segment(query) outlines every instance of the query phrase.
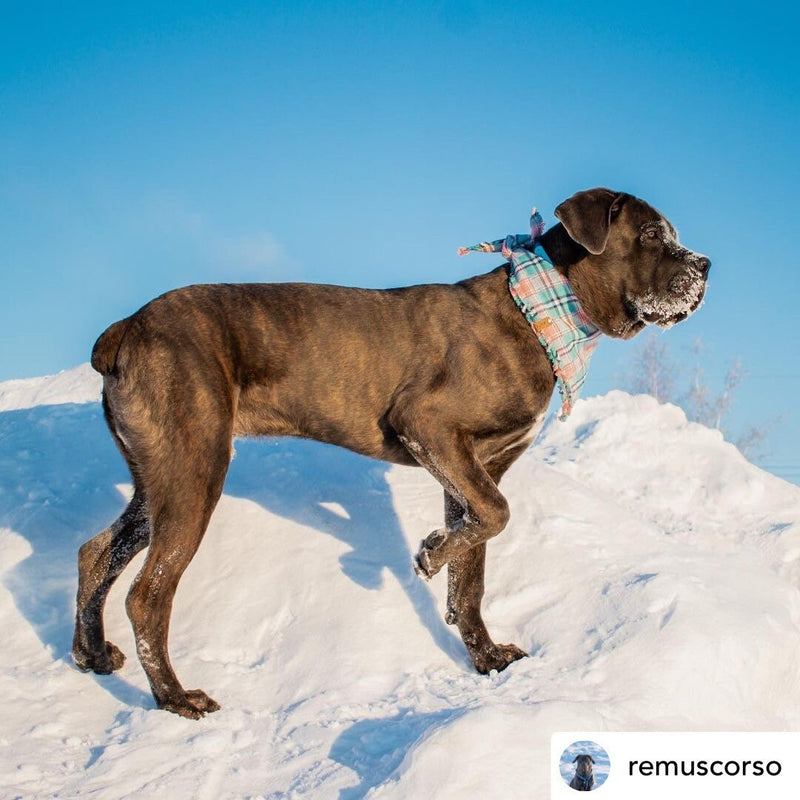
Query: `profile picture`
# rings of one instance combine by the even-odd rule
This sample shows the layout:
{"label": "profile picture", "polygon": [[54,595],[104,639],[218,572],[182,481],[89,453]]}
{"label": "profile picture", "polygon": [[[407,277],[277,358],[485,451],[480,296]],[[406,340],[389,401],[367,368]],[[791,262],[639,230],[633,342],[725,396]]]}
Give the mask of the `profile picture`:
{"label": "profile picture", "polygon": [[595,791],[601,787],[608,777],[610,769],[610,759],[605,749],[597,743],[589,740],[582,740],[571,743],[562,753],[559,764],[560,773],[562,778],[569,787],[577,791]]}

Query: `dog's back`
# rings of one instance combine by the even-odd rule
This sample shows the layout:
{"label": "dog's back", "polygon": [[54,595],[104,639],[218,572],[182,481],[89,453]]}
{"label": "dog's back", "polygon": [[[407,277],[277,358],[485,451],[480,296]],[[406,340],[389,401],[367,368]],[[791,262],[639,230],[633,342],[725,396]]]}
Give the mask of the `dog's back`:
{"label": "dog's back", "polygon": [[[529,399],[539,382],[552,383],[548,364],[532,341],[530,357],[519,366],[519,342],[497,322],[496,302],[487,302],[485,295],[507,280],[504,268],[455,285],[425,285],[393,290],[371,290],[308,284],[225,284],[188,286],[159,296],[130,317],[110,325],[95,344],[91,363],[102,375],[111,415],[109,424],[132,430],[156,415],[161,426],[184,414],[186,426],[198,425],[203,416],[220,412],[231,418],[231,435],[300,436],[340,445],[367,456],[403,464],[416,464],[385,421],[400,392],[442,392],[450,382],[465,382],[465,373],[479,369],[482,380],[470,382],[470,391],[451,393],[460,403],[451,413],[467,428],[488,429],[520,407],[529,418]],[[485,386],[505,385],[515,404],[492,393],[481,396]],[[523,318],[511,307],[511,323],[521,323]],[[530,335],[522,323],[519,336],[527,344]],[[462,326],[469,326],[469,336],[462,335]]]}

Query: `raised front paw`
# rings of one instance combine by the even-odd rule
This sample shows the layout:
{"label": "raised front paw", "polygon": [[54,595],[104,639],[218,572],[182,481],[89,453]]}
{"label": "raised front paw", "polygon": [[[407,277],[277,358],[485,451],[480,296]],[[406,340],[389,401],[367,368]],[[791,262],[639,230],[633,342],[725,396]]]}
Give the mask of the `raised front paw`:
{"label": "raised front paw", "polygon": [[427,581],[440,571],[445,562],[438,557],[437,552],[441,547],[447,537],[447,532],[443,529],[439,529],[434,531],[425,539],[421,543],[420,548],[414,559],[414,568],[417,575]]}

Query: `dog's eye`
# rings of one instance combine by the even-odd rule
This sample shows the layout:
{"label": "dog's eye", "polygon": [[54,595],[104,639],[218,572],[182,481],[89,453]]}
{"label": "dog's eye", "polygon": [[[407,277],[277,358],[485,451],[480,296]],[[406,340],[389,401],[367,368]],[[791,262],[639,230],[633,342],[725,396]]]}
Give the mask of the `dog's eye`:
{"label": "dog's eye", "polygon": [[654,229],[650,229],[645,232],[646,237],[650,239],[654,239],[657,237],[657,233]]}

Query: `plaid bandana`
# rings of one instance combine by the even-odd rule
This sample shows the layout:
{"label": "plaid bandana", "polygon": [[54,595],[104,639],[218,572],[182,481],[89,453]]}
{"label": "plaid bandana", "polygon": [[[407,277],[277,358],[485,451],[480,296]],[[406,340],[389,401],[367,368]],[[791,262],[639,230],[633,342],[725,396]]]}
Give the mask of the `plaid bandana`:
{"label": "plaid bandana", "polygon": [[551,362],[562,401],[559,419],[565,420],[570,413],[585,380],[591,356],[599,341],[600,333],[583,312],[568,280],[556,270],[538,240],[545,228],[544,220],[535,207],[531,215],[531,235],[510,235],[503,239],[458,249],[458,255],[465,255],[471,251],[488,252],[499,252],[512,263],[509,273],[509,291],[536,334]]}

